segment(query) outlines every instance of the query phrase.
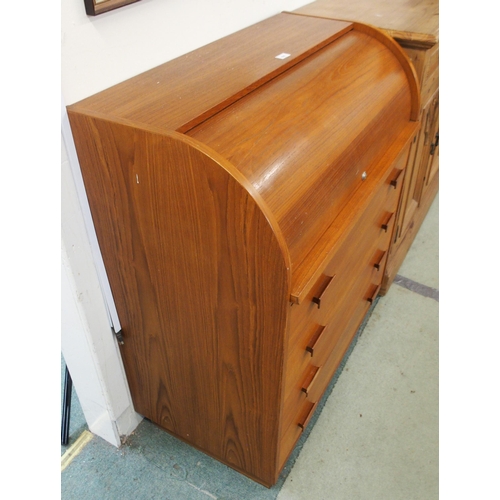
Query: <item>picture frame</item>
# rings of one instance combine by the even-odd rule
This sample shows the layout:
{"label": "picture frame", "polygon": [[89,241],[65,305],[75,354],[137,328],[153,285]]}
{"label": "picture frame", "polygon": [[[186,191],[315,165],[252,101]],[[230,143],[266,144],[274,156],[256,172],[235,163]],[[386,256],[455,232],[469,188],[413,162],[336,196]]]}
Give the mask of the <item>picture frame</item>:
{"label": "picture frame", "polygon": [[90,16],[95,16],[126,5],[136,2],[140,0],[84,0],[86,14]]}

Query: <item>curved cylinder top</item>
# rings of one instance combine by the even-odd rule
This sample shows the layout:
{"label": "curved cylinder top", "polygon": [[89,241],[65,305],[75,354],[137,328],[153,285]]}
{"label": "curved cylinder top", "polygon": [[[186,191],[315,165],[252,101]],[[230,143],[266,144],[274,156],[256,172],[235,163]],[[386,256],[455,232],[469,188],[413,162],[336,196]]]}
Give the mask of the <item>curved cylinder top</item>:
{"label": "curved cylinder top", "polygon": [[362,182],[362,172],[367,175],[411,118],[412,92],[406,71],[394,51],[369,33],[352,30],[325,47],[188,132],[190,136],[211,147],[236,166],[260,194],[275,216],[290,250],[292,265],[298,263],[328,226]]}

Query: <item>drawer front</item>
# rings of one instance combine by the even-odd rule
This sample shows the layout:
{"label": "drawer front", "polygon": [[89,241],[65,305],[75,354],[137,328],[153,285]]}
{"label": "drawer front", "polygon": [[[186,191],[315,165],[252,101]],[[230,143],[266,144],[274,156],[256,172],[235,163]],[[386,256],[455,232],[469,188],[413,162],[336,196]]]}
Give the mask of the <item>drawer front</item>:
{"label": "drawer front", "polygon": [[401,161],[387,178],[385,182],[380,188],[363,216],[352,230],[326,267],[323,273],[302,304],[291,306],[290,315],[290,346],[309,342],[310,335],[316,331],[317,325],[326,325],[336,313],[341,303],[357,278],[358,271],[365,261],[372,258],[373,252],[378,249],[385,252],[389,246],[393,223],[403,179],[406,155],[402,155]]}
{"label": "drawer front", "polygon": [[369,305],[375,298],[382,280],[387,253],[379,250],[374,250],[371,255],[359,269],[358,279],[353,283],[345,297],[339,304],[339,311],[325,324],[316,325],[314,330],[309,331],[309,336],[300,341],[290,349],[288,363],[293,369],[288,370],[289,379],[285,393],[285,411],[283,423],[285,427],[291,424],[300,410],[305,399],[316,401],[318,394],[323,392],[324,388],[321,381],[324,379],[325,365],[331,353],[335,350],[339,340],[344,334],[355,312],[356,305],[360,301]]}
{"label": "drawer front", "polygon": [[[294,391],[289,394],[288,399],[284,404],[290,408],[289,413],[284,415],[279,455],[280,459],[280,466],[282,466],[293,449],[302,432],[307,426],[315,411],[322,396],[344,356],[372,301],[377,294],[382,278],[382,272],[370,265],[376,262],[381,264],[381,269],[385,265],[386,253],[384,253],[381,262],[376,253],[366,265],[351,293],[343,306],[341,313],[337,315],[335,322],[330,327],[330,335],[323,336],[321,340],[322,345],[318,347],[318,353],[314,364],[309,362],[303,378]],[[303,355],[303,360],[314,359],[316,353],[312,356]]]}
{"label": "drawer front", "polygon": [[364,292],[352,306],[352,312],[349,313],[350,318],[348,323],[322,367],[321,371],[309,395],[311,401],[319,401],[329,384],[349,347],[371,304],[368,299],[374,296],[378,291],[381,283],[373,284],[369,283]]}
{"label": "drawer front", "polygon": [[[360,257],[345,264],[343,270],[339,269],[339,278],[335,287],[329,288],[321,298],[321,305],[319,309],[314,302],[291,306],[293,311],[292,318],[296,318],[298,327],[291,338],[289,346],[287,366],[287,376],[285,388],[285,399],[296,389],[297,383],[301,383],[299,379],[307,370],[310,364],[317,366],[322,363],[324,357],[331,347],[339,333],[344,327],[348,317],[345,313],[345,304],[351,303],[365,291],[359,288],[363,276],[368,276],[374,281],[380,283],[383,275],[390,239],[395,218],[391,217],[388,223],[388,231],[371,240]],[[333,280],[337,280],[337,276],[333,272],[334,276]],[[341,281],[341,276],[347,277]]]}
{"label": "drawer front", "polygon": [[[348,339],[351,323],[357,321],[357,308],[360,302],[367,309],[376,296],[382,279],[395,218],[395,213],[402,183],[403,170],[397,168],[390,174],[373,199],[363,217],[353,229],[326,268],[324,273],[302,304],[290,306],[290,339],[287,360],[282,439],[296,435],[297,430],[289,430],[290,426],[296,427],[307,413],[304,409],[318,401],[332,375],[332,356],[338,356],[343,347],[341,339]],[[405,165],[406,159],[405,155],[400,164]]]}

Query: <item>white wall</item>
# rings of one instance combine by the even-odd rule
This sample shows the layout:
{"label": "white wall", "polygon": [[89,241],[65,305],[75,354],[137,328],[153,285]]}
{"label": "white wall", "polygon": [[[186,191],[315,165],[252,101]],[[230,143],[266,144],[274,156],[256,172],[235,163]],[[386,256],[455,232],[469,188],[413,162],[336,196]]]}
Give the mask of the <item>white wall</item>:
{"label": "white wall", "polygon": [[[63,103],[69,105],[126,79],[229,34],[285,10],[293,10],[310,2],[310,0],[144,0],[95,17],[86,17],[83,0],[62,0],[61,21],[61,74]],[[120,436],[131,432],[141,420],[133,409],[117,344],[112,336],[101,287],[75,184],[72,168],[78,167],[70,146],[66,148],[63,143],[62,160],[62,286],[62,349],[85,415],[91,430],[116,446],[120,445]]]}
{"label": "white wall", "polygon": [[83,0],[62,0],[62,89],[66,104],[70,104],[185,53],[285,10],[292,10],[311,2],[309,0],[145,0],[93,17],[85,16]]}

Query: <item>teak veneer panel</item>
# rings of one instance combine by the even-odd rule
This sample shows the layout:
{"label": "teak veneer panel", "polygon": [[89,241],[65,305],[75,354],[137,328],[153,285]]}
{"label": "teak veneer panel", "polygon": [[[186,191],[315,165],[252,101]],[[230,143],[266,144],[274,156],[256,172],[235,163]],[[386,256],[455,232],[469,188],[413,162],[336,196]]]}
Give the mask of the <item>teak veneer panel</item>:
{"label": "teak veneer panel", "polygon": [[230,167],[213,160],[180,135],[152,133],[124,125],[71,114],[74,135],[85,139],[79,143],[80,153],[97,168],[83,173],[99,241],[126,341],[121,350],[136,411],[210,454],[253,477],[272,484],[276,467],[284,336],[286,320],[289,274],[281,249],[264,214],[253,198],[231,174]]}
{"label": "teak veneer panel", "polygon": [[[280,14],[68,107],[68,112],[97,236],[123,331],[124,344],[120,347],[135,409],[167,431],[266,486],[274,485],[301,431],[307,426],[329,381],[378,289],[386,264],[386,248],[394,226],[393,212],[399,201],[399,181],[407,163],[409,146],[420,126],[414,114],[419,107],[418,83],[408,59],[387,35],[367,26],[293,14]],[[300,359],[296,349],[305,349],[312,340],[304,336],[323,321],[336,327],[314,343],[315,366]],[[283,51],[292,55],[284,60],[274,58]],[[319,300],[321,313],[310,314]],[[317,301],[313,293],[324,289]]]}

